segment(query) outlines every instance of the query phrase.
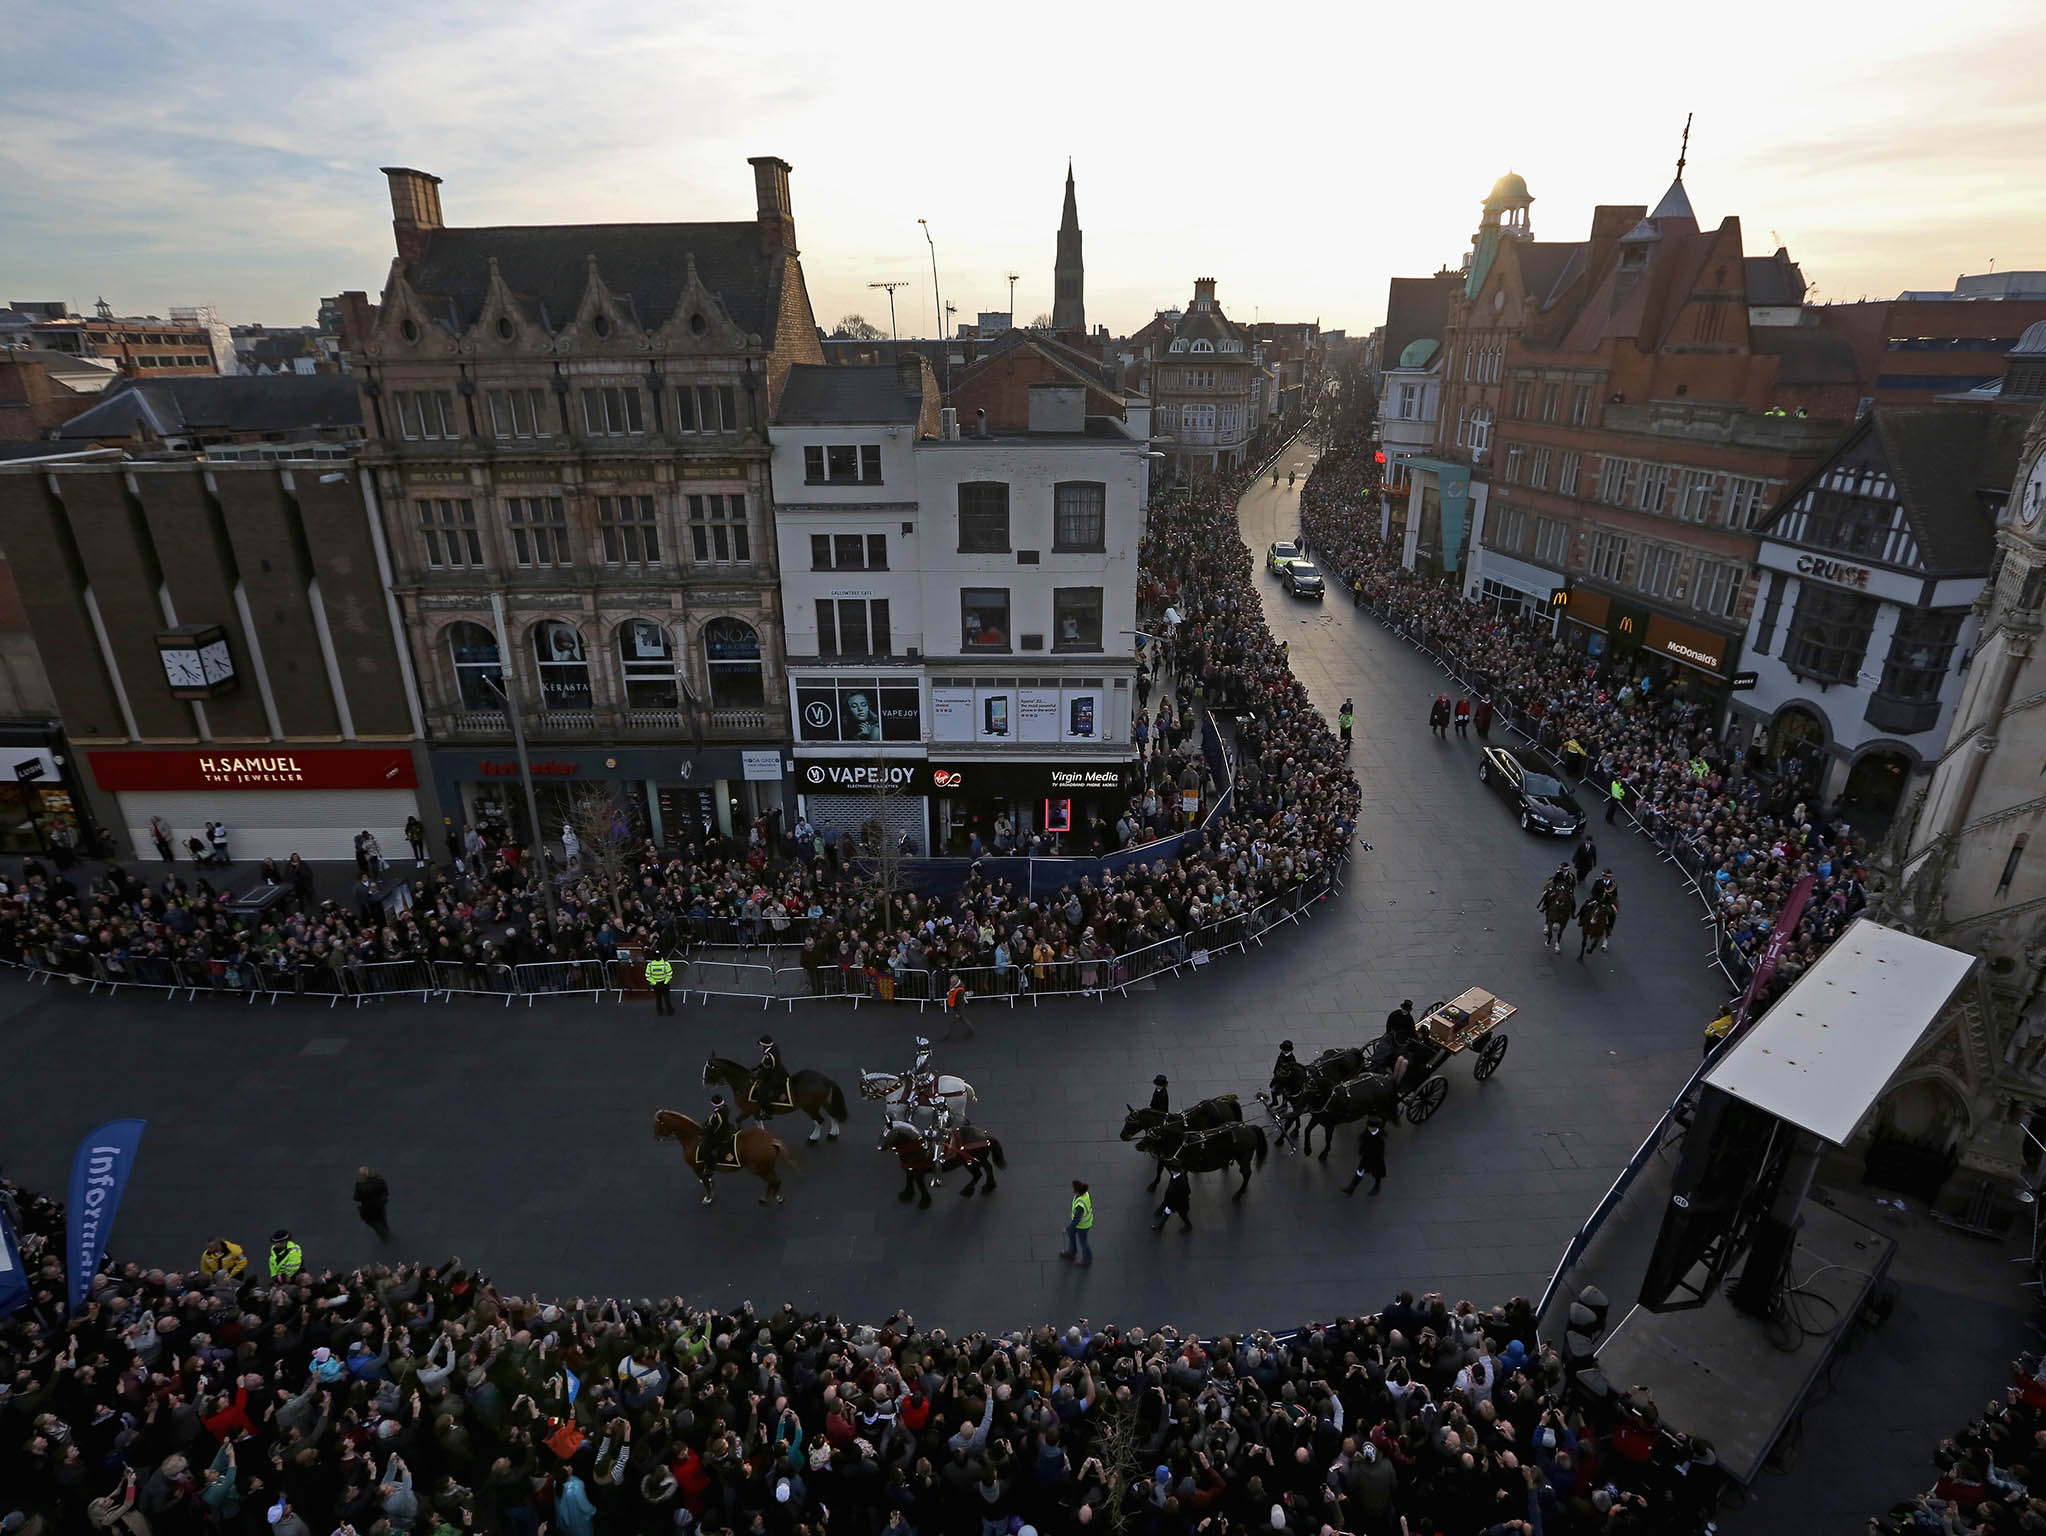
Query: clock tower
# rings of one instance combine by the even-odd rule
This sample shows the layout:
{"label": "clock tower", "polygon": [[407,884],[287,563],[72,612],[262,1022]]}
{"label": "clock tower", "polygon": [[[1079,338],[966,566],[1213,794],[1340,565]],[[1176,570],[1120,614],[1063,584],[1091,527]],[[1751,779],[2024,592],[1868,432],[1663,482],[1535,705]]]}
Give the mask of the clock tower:
{"label": "clock tower", "polygon": [[1981,955],[1985,961],[1885,1097],[1886,1115],[1908,1107],[1893,1129],[1923,1141],[1944,1135],[1961,1151],[1964,1168],[2016,1178],[2040,1161],[2023,1143],[2022,1127],[2046,1097],[2046,802],[2039,765],[2046,760],[2046,648],[2039,643],[2046,606],[2046,406],[2041,406],[2027,430],[2014,479],[1997,518],[1995,564],[1975,605],[1983,626],[1949,737],[1917,811],[1903,810],[1901,875],[1883,900],[1883,919],[1942,943]]}

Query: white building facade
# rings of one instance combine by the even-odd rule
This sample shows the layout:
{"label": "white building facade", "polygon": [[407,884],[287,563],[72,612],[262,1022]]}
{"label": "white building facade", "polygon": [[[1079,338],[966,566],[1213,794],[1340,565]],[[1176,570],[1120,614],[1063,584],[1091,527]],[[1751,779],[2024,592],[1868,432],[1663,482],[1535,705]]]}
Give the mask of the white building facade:
{"label": "white building facade", "polygon": [[1973,607],[1993,563],[1995,522],[2016,465],[2023,420],[1991,409],[1958,406],[1928,409],[1880,408],[1859,422],[1822,466],[1791,490],[1759,531],[1760,588],[1742,651],[1754,686],[1733,693],[1729,713],[1738,734],[1752,740],[1767,734],[1770,755],[1781,763],[1790,749],[1805,792],[1854,816],[1885,820],[1923,783],[1948,737],[1981,628]]}
{"label": "white building facade", "polygon": [[818,829],[935,855],[997,850],[998,821],[1020,841],[1042,831],[1070,850],[1085,847],[1095,816],[1111,824],[1138,782],[1133,751],[1137,554],[1144,500],[1146,443],[1120,421],[1084,416],[1085,390],[1052,384],[1031,387],[1029,432],[963,436],[930,387],[888,368],[795,369],[775,421],[774,468],[800,809]]}

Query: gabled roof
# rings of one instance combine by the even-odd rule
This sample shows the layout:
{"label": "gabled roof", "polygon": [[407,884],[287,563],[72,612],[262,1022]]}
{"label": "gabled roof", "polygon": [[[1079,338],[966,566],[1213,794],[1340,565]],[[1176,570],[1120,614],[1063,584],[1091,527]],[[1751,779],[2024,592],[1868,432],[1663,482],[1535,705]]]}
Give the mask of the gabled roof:
{"label": "gabled roof", "polygon": [[1411,343],[1426,339],[1440,343],[1446,335],[1449,303],[1460,281],[1454,273],[1439,273],[1427,278],[1394,278],[1390,280],[1381,356],[1386,359],[1402,359]]}
{"label": "gabled roof", "polygon": [[1584,242],[1528,242],[1515,242],[1513,247],[1520,270],[1524,292],[1537,308],[1545,308],[1555,297],[1562,279],[1585,250]]}
{"label": "gabled roof", "polygon": [[457,330],[467,330],[480,316],[490,289],[489,265],[492,259],[529,318],[552,331],[575,318],[587,288],[592,257],[605,286],[647,331],[667,322],[686,284],[687,263],[692,256],[703,284],[716,294],[737,326],[775,346],[780,262],[762,251],[756,223],[721,222],[472,227],[427,230],[421,259],[404,267],[405,279],[420,294],[429,315]]}
{"label": "gabled roof", "polygon": [[2022,416],[2003,411],[1947,407],[1918,410],[1879,408],[1872,412],[1874,431],[1879,438],[1926,569],[1934,575],[1986,573],[1992,562],[1994,526],[1989,504],[2006,498],[2015,477],[2026,425]]}
{"label": "gabled roof", "polygon": [[1759,530],[1765,535],[1790,515],[1807,490],[1819,484],[1843,459],[1864,464],[1871,446],[1889,473],[1918,551],[1920,570],[1933,577],[1981,575],[1992,567],[1995,510],[2008,495],[2016,473],[2026,426],[2023,416],[1986,405],[1960,404],[1927,408],[1877,407],[1855,425],[1825,459],[1785,494]]}
{"label": "gabled roof", "polygon": [[9,348],[0,353],[0,360],[23,364],[40,364],[50,380],[75,394],[99,394],[117,385],[125,376],[112,364],[44,348]]}
{"label": "gabled roof", "polygon": [[1797,264],[1789,256],[1786,248],[1780,247],[1771,255],[1764,257],[1745,257],[1744,274],[1748,305],[1753,306],[1794,306],[1802,304],[1807,285]]}
{"label": "gabled roof", "polygon": [[133,437],[141,427],[164,439],[211,432],[290,433],[342,430],[361,427],[360,401],[354,381],[346,376],[281,374],[260,376],[195,376],[127,381],[61,427],[56,434],[61,442]]}
{"label": "gabled roof", "polygon": [[780,425],[879,424],[915,424],[920,420],[923,404],[922,392],[906,392],[901,385],[901,369],[893,364],[860,365],[794,364],[790,370],[773,420]]}

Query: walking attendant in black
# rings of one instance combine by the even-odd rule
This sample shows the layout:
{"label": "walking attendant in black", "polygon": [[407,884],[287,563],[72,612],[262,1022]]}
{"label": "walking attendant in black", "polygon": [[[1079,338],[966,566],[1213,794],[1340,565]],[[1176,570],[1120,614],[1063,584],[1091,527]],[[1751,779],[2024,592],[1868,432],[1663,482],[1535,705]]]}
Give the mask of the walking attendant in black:
{"label": "walking attendant in black", "polygon": [[1384,1143],[1384,1120],[1372,1116],[1359,1138],[1357,1152],[1357,1163],[1351,1180],[1344,1190],[1345,1195],[1351,1195],[1367,1174],[1373,1179],[1372,1187],[1368,1193],[1372,1195],[1379,1193],[1386,1174]]}
{"label": "walking attendant in black", "polygon": [[360,1217],[381,1239],[389,1240],[390,1234],[387,1218],[387,1208],[389,1193],[387,1182],[380,1173],[365,1165],[359,1168],[354,1188],[354,1198]]}
{"label": "walking attendant in black", "polygon": [[1191,1230],[1193,1225],[1190,1220],[1191,1186],[1185,1167],[1177,1162],[1168,1162],[1166,1166],[1169,1174],[1166,1190],[1160,1205],[1154,1213],[1153,1231],[1161,1230],[1169,1216],[1177,1214],[1185,1230]]}
{"label": "walking attendant in black", "polygon": [[1160,1073],[1154,1077],[1154,1089],[1149,1106],[1152,1110],[1162,1113],[1170,1113],[1170,1100],[1168,1079],[1165,1074]]}

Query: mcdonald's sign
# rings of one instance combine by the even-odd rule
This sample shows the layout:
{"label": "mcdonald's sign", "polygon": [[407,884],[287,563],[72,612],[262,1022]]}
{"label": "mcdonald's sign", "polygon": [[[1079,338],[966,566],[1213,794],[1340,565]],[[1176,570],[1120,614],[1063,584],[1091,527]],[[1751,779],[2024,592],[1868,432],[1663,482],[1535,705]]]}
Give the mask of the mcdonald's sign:
{"label": "mcdonald's sign", "polygon": [[1560,587],[1551,590],[1550,602],[1551,608],[1558,609],[1565,608],[1569,605],[1570,593],[1568,587]]}

